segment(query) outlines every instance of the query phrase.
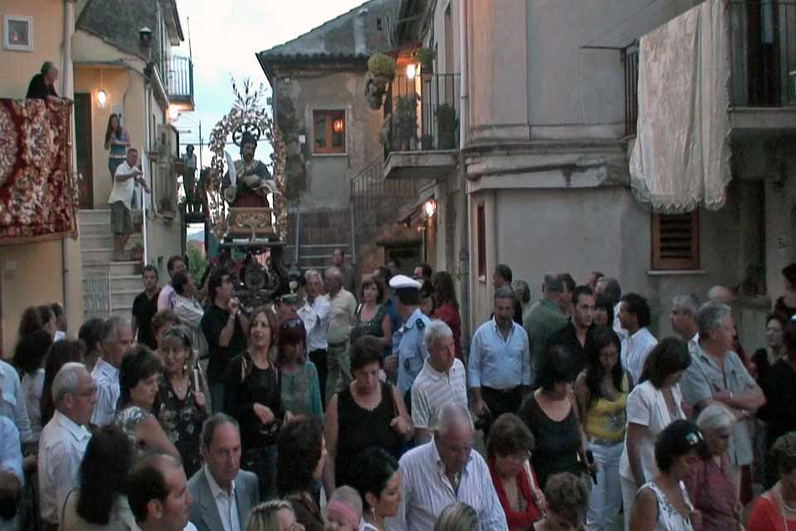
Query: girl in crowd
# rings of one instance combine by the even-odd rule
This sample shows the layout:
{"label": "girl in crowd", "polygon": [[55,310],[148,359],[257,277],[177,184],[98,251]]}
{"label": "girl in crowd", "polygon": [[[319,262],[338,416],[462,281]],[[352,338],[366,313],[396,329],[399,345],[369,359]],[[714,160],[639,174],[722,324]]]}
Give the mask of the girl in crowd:
{"label": "girl in crowd", "polygon": [[352,485],[351,465],[357,455],[370,446],[379,446],[398,459],[405,448],[406,443],[413,437],[413,429],[405,405],[396,388],[390,384],[379,380],[381,361],[382,342],[379,338],[364,336],[356,341],[351,349],[351,368],[354,379],[346,389],[332,397],[326,410],[325,434],[329,456],[324,472],[324,486],[328,495],[339,485]]}
{"label": "girl in crowd", "polygon": [[640,488],[630,511],[630,531],[690,531],[701,526],[701,515],[692,505],[683,484],[691,476],[691,472],[699,461],[699,451],[703,441],[702,434],[696,426],[687,421],[680,419],[674,421],[661,432],[656,440],[654,451],[658,472]]}
{"label": "girl in crowd", "polygon": [[270,350],[274,336],[273,314],[269,307],[261,306],[252,311],[248,349],[231,360],[227,366],[224,381],[224,411],[239,421],[243,453],[240,467],[258,474],[261,501],[276,498],[276,447],[277,437],[285,416],[281,401],[279,369],[271,362]]}
{"label": "girl in crowd", "polygon": [[120,114],[112,113],[109,118],[106,130],[104,146],[106,150],[110,150],[109,157],[109,169],[112,182],[115,177],[116,170],[121,163],[125,161],[127,148],[131,145],[126,129],[120,124]]}
{"label": "girl in crowd", "polygon": [[591,491],[588,518],[588,528],[596,530],[611,529],[622,506],[619,467],[625,437],[626,421],[625,409],[628,392],[632,384],[630,374],[623,369],[619,355],[620,347],[619,337],[609,327],[600,327],[593,331],[587,350],[586,369],[577,377],[575,389],[582,427],[586,435],[597,466],[597,481]]}
{"label": "girl in crowd", "polygon": [[534,437],[519,417],[510,413],[505,413],[499,417],[491,427],[487,447],[488,464],[492,480],[497,494],[506,516],[509,531],[519,531],[529,529],[541,516],[544,505],[544,498],[534,474],[528,463],[534,447]]}
{"label": "girl in crowd", "polygon": [[777,299],[774,308],[775,311],[783,313],[790,319],[796,314],[796,263],[791,263],[781,271],[783,278],[785,290],[785,294]]}
{"label": "girl in crowd", "polygon": [[594,323],[595,327],[601,327],[612,328],[614,320],[614,306],[606,296],[602,294],[597,294],[595,300]]}
{"label": "girl in crowd", "polygon": [[281,500],[272,500],[261,504],[252,509],[245,523],[245,531],[304,531],[305,528],[298,522],[292,507],[287,501]]}
{"label": "girl in crowd", "polygon": [[366,335],[379,338],[383,348],[392,346],[392,331],[390,319],[387,311],[387,307],[383,305],[385,294],[385,288],[383,283],[370,275],[365,275],[362,280],[360,292],[360,298],[361,302],[355,313],[355,324],[351,336],[351,345],[359,338]]}
{"label": "girl in crowd", "polygon": [[463,357],[461,347],[461,322],[459,312],[459,308],[451,275],[445,271],[438,271],[432,277],[431,281],[433,288],[433,297],[435,306],[434,313],[434,318],[441,320],[447,324],[453,333],[455,352],[455,356],[463,361]]}
{"label": "girl in crowd", "polygon": [[120,390],[119,409],[114,423],[121,428],[130,440],[139,456],[147,452],[164,453],[179,459],[180,455],[152,413],[157,395],[162,366],[155,354],[147,346],[139,345],[129,350],[122,360],[119,374]]}
{"label": "girl in crowd", "polygon": [[472,507],[463,502],[456,502],[443,509],[436,521],[434,527],[434,531],[480,531],[480,525],[477,513]]}
{"label": "girl in crowd", "polygon": [[66,497],[61,531],[125,531],[135,528],[133,515],[128,504],[125,489],[125,479],[133,461],[133,449],[129,439],[121,429],[110,424],[97,430],[90,439],[80,466],[79,479],[80,488],[72,490]]}
{"label": "girl in crowd", "polygon": [[321,418],[323,414],[321,400],[320,388],[317,371],[315,364],[304,356],[306,340],[306,333],[303,322],[298,318],[284,320],[279,329],[278,340],[278,349],[276,359],[281,381],[281,397],[283,409],[294,415],[308,415]]}
{"label": "girl in crowd", "polygon": [[588,506],[588,490],[583,481],[571,473],[557,473],[550,478],[544,491],[547,504],[544,519],[534,524],[533,529],[539,531],[583,530]]}
{"label": "girl in crowd", "polygon": [[370,447],[357,457],[352,470],[353,485],[361,496],[363,505],[362,520],[360,527],[360,531],[386,531],[387,527],[385,523],[386,518],[396,516],[401,499],[401,476],[396,459],[379,447]]}
{"label": "girl in crowd", "polygon": [[52,336],[45,330],[40,330],[20,339],[15,349],[14,364],[23,374],[21,382],[21,387],[29,418],[33,440],[38,442],[43,425],[41,421],[41,411],[40,407],[45,375],[43,364],[46,354],[52,343]]}
{"label": "girl in crowd", "polygon": [[86,351],[85,358],[85,365],[90,374],[97,360],[102,354],[102,345],[104,321],[99,318],[91,318],[84,322],[79,329],[78,337],[84,343]]}
{"label": "girl in crowd", "polygon": [[55,376],[62,367],[69,362],[73,362],[84,363],[85,347],[83,341],[66,339],[52,344],[46,356],[44,367],[45,372],[41,396],[41,425],[44,426],[50,421],[54,414],[55,408],[52,395],[52,386]]}
{"label": "girl in crowd", "polygon": [[534,393],[526,396],[517,414],[526,424],[535,438],[536,449],[531,458],[531,464],[538,477],[540,487],[544,490],[548,479],[551,475],[561,472],[568,472],[579,476],[584,470],[586,461],[585,454],[585,446],[577,414],[577,408],[572,398],[572,382],[575,377],[575,362],[572,355],[563,347],[555,346],[547,349],[542,361],[537,382],[539,387]]}
{"label": "girl in crowd", "polygon": [[778,439],[774,444],[772,450],[773,464],[769,466],[776,466],[779,474],[779,481],[759,498],[752,508],[747,524],[748,531],[796,531],[796,431],[792,431]]}
{"label": "girl in crowd", "polygon": [[296,515],[296,519],[307,531],[322,531],[324,523],[318,499],[315,490],[318,481],[321,477],[326,459],[326,448],[323,436],[323,425],[316,417],[300,416],[284,426],[279,435],[277,445],[277,480],[279,495],[289,501]]}
{"label": "girl in crowd", "polygon": [[194,367],[191,339],[187,331],[181,327],[171,327],[164,332],[161,340],[160,349],[165,371],[159,383],[159,405],[157,413],[158,420],[171,441],[179,451],[186,476],[190,478],[201,466],[199,451],[202,425],[209,415],[207,404],[207,385],[199,370]]}
{"label": "girl in crowd", "polygon": [[740,522],[740,505],[735,495],[735,488],[728,474],[728,463],[726,454],[733,427],[736,421],[733,414],[723,405],[716,403],[706,407],[697,418],[697,425],[703,434],[705,443],[700,449],[700,460],[691,471],[691,475],[686,481],[687,491],[694,506],[702,515],[701,531],[714,531],[737,530]]}
{"label": "girl in crowd", "polygon": [[677,383],[692,361],[686,343],[678,339],[671,337],[664,339],[655,346],[647,358],[641,377],[641,381],[628,396],[626,409],[627,423],[627,431],[620,463],[620,478],[626,526],[629,522],[630,512],[627,508],[632,507],[638,489],[655,477],[658,471],[655,458],[655,439],[664,428],[676,420],[687,418],[682,406],[683,399]]}
{"label": "girl in crowd", "polygon": [[767,344],[766,348],[760,348],[753,354],[752,359],[755,367],[757,383],[762,385],[767,379],[769,369],[781,358],[786,354],[783,342],[783,332],[789,320],[785,314],[778,312],[771,312],[766,317],[766,340]]}

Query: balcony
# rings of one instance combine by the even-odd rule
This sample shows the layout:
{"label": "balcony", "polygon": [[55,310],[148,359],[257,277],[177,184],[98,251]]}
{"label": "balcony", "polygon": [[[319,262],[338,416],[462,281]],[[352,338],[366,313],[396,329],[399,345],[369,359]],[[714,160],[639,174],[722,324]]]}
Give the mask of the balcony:
{"label": "balcony", "polygon": [[176,106],[178,110],[185,111],[190,111],[195,110],[193,71],[193,64],[190,58],[176,55],[171,57],[167,64],[167,91],[170,103]]}
{"label": "balcony", "polygon": [[796,1],[759,0],[745,1],[735,0],[730,2],[730,55],[732,74],[730,91],[731,119],[734,135],[769,133],[774,135],[796,128]]}
{"label": "balcony", "polygon": [[405,72],[400,72],[393,81],[385,101],[385,122],[382,132],[382,141],[385,153],[384,175],[386,179],[437,179],[452,171],[457,166],[459,139],[459,97],[460,83],[458,74],[433,74],[409,78]]}

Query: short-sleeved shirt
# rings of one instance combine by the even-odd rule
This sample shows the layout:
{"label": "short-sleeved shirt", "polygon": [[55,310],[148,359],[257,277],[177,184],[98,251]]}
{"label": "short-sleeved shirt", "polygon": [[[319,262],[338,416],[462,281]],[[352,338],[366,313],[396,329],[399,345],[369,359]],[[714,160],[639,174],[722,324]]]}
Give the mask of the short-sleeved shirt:
{"label": "short-sleeved shirt", "polygon": [[[704,400],[711,399],[714,394],[723,391],[727,391],[735,395],[740,395],[754,388],[756,384],[736,353],[731,351],[726,354],[723,359],[723,373],[716,363],[700,346],[692,356],[691,364],[686,371],[680,383],[683,395],[687,403],[692,406]],[[751,441],[746,422],[738,422],[734,426],[732,436],[729,440],[727,455],[730,463],[734,465],[744,465],[752,463],[753,457]]]}
{"label": "short-sleeved shirt", "polygon": [[335,296],[327,295],[327,299],[331,307],[329,318],[329,323],[327,337],[329,344],[339,344],[349,340],[357,305],[354,296],[349,292],[341,288],[339,292]]}
{"label": "short-sleeved shirt", "polygon": [[[107,203],[121,202],[129,209],[132,205],[135,187],[135,179],[128,179],[120,182],[114,178],[113,187]],[[130,167],[126,161],[120,164],[116,170],[115,177],[130,175],[136,170]]]}
{"label": "short-sleeved shirt", "polygon": [[[635,424],[646,428],[641,438],[639,452],[642,469],[645,481],[650,481],[654,478],[658,471],[654,455],[654,446],[657,435],[674,420],[686,418],[681,408],[682,395],[677,384],[671,388],[672,396],[675,406],[675,415],[671,416],[665,401],[662,390],[658,389],[649,381],[645,381],[634,388],[627,398],[626,413],[628,424]],[[627,443],[625,443],[620,462],[620,476],[631,481],[635,481],[629,463],[627,451]]]}
{"label": "short-sleeved shirt", "polygon": [[230,315],[230,311],[220,308],[216,304],[212,304],[206,309],[201,321],[201,328],[208,343],[209,359],[207,371],[208,381],[212,383],[222,383],[228,362],[234,357],[245,351],[247,347],[246,337],[238,318],[235,319],[234,332],[227,347],[219,346],[219,340],[221,332],[227,324]]}
{"label": "short-sleeved shirt", "polygon": [[413,383],[411,392],[412,404],[412,422],[415,428],[422,428],[432,430],[436,428],[439,413],[444,406],[450,403],[457,403],[468,407],[465,371],[463,363],[458,359],[454,359],[453,364],[447,373],[440,372],[430,365],[428,358],[424,363],[423,368]]}
{"label": "short-sleeved shirt", "polygon": [[403,325],[400,342],[396,353],[398,358],[398,378],[397,382],[399,393],[403,396],[410,390],[415,379],[422,369],[424,361],[429,355],[424,343],[424,331],[430,320],[417,308],[409,317]]}
{"label": "short-sleeved shirt", "polygon": [[146,292],[142,292],[133,300],[132,314],[136,321],[137,331],[137,341],[146,345],[152,349],[156,348],[155,338],[152,333],[151,324],[152,317],[157,313],[158,305],[157,306],[159,292],[155,293],[152,298],[148,298]]}

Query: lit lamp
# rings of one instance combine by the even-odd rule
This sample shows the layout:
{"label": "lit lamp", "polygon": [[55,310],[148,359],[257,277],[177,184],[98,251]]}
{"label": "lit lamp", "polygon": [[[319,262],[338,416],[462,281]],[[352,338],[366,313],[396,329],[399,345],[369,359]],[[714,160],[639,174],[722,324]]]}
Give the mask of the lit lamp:
{"label": "lit lamp", "polygon": [[337,118],[339,119],[334,120],[332,126],[334,133],[339,134],[341,134],[344,130],[344,120],[341,118]]}
{"label": "lit lamp", "polygon": [[105,108],[106,103],[107,99],[107,95],[104,89],[100,89],[97,94],[97,103],[99,108]]}
{"label": "lit lamp", "polygon": [[406,75],[409,80],[413,80],[415,78],[417,70],[416,65],[412,64],[411,64],[407,66],[406,71]]}
{"label": "lit lamp", "polygon": [[174,121],[178,119],[180,114],[179,112],[179,108],[175,105],[174,104],[170,104],[167,111],[168,112],[168,116],[171,121]]}
{"label": "lit lamp", "polygon": [[437,205],[434,199],[430,199],[425,202],[424,206],[424,210],[426,214],[427,218],[432,218],[435,214]]}

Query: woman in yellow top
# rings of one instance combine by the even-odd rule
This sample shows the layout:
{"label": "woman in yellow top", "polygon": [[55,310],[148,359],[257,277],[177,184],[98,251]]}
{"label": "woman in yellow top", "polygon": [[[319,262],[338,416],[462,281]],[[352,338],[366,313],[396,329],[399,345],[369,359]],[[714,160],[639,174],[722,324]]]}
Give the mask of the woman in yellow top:
{"label": "woman in yellow top", "polygon": [[601,530],[614,529],[622,504],[619,470],[626,425],[625,403],[632,384],[630,375],[623,369],[620,358],[620,339],[610,328],[601,327],[591,331],[591,337],[587,344],[586,369],[577,377],[575,389],[582,426],[588,440],[588,448],[593,455],[597,470],[596,484],[591,491],[587,521],[589,530]]}

